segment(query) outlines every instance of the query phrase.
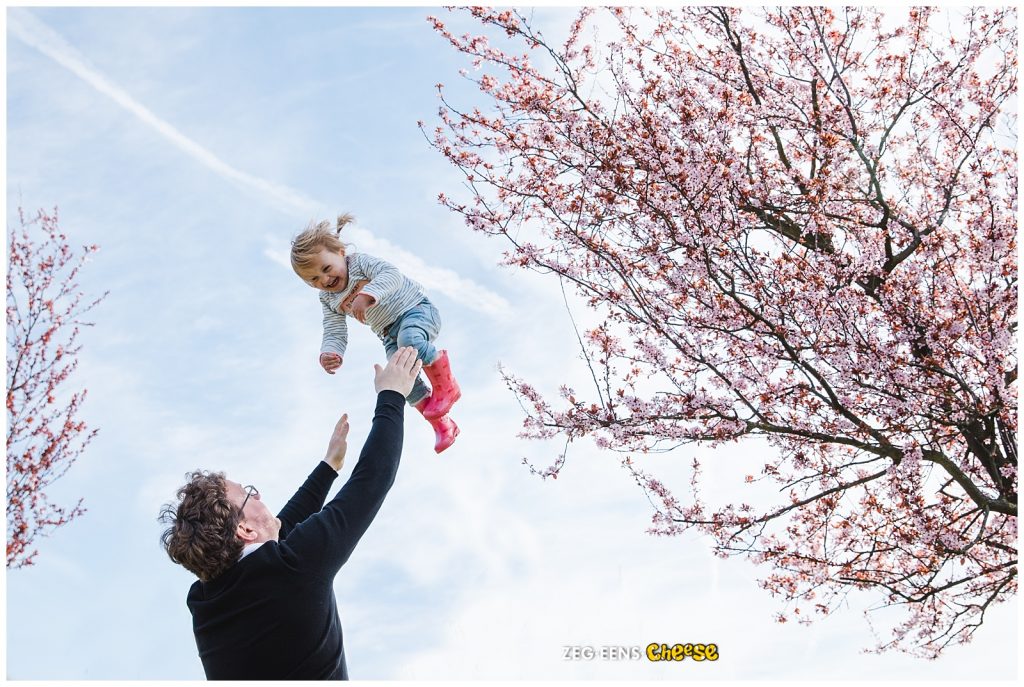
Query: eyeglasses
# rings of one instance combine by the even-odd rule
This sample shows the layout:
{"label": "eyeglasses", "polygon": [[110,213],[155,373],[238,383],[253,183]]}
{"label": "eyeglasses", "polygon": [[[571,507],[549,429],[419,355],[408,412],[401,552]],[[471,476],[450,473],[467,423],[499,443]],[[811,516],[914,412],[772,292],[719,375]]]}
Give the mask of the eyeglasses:
{"label": "eyeglasses", "polygon": [[241,506],[240,510],[244,513],[244,508],[248,501],[250,497],[254,495],[258,498],[259,496],[259,491],[254,485],[248,485],[242,488],[246,490],[247,494]]}

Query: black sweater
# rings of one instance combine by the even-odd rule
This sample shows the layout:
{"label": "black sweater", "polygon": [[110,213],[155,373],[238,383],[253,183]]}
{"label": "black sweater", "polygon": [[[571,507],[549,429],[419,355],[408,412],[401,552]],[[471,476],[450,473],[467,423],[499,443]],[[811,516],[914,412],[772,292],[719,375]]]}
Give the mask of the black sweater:
{"label": "black sweater", "polygon": [[372,427],[350,478],[328,504],[322,505],[337,474],[327,463],[321,461],[278,515],[282,523],[279,541],[268,541],[212,581],[193,583],[187,598],[199,654],[208,679],[348,679],[341,629],[332,582],[375,516],[395,478],[402,448],[404,399],[399,393],[386,390],[379,393]]}

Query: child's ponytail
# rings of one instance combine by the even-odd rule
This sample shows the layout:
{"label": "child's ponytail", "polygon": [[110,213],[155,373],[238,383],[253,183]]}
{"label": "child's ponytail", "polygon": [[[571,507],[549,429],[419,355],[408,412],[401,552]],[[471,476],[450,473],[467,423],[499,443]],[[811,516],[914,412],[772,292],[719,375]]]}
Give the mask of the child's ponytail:
{"label": "child's ponytail", "polygon": [[350,223],[354,221],[354,216],[349,213],[345,213],[337,216],[336,232],[335,230],[336,235],[340,235],[343,228]]}

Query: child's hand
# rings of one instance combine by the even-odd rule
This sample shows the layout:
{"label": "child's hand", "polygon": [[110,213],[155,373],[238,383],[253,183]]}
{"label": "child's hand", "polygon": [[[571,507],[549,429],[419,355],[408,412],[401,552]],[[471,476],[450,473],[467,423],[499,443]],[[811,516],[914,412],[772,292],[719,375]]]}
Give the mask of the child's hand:
{"label": "child's hand", "polygon": [[342,363],[342,357],[336,353],[328,352],[320,353],[319,361],[324,370],[330,374],[334,374],[335,370],[341,367]]}
{"label": "child's hand", "polygon": [[360,294],[363,287],[370,283],[370,281],[363,279],[364,280],[359,280],[353,285],[352,290],[343,300],[340,304],[339,310],[347,314],[351,314],[352,306],[353,302]]}
{"label": "child's hand", "polygon": [[367,308],[371,307],[375,301],[373,297],[367,294],[360,293],[352,300],[348,307],[348,312],[360,322],[365,324],[365,317]]}

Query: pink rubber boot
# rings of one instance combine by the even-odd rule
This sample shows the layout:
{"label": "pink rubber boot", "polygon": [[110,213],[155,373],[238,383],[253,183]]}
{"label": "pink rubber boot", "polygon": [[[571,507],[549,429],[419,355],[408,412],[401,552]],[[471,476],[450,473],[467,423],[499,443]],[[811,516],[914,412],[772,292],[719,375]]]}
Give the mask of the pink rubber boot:
{"label": "pink rubber boot", "polygon": [[428,378],[432,390],[425,406],[421,411],[425,417],[429,419],[440,418],[446,415],[454,404],[461,396],[461,390],[451,371],[447,351],[443,350],[431,365],[423,365],[422,370]]}
{"label": "pink rubber boot", "polygon": [[429,418],[424,411],[430,403],[431,396],[417,403],[414,407],[424,416],[434,429],[435,433],[435,444],[434,448],[435,452],[439,454],[453,444],[460,431],[457,425],[451,418],[446,415],[436,418]]}

